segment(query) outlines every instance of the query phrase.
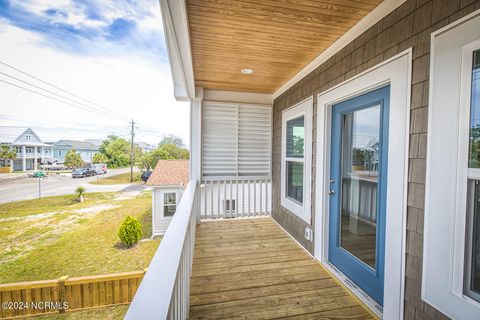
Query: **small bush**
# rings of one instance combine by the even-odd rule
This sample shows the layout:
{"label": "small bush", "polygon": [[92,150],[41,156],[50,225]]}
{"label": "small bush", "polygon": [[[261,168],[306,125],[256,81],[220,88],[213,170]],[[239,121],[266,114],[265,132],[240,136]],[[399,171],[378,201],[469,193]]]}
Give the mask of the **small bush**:
{"label": "small bush", "polygon": [[134,218],[127,216],[120,227],[118,235],[123,244],[129,247],[137,242],[141,239],[142,235],[142,227],[139,221]]}
{"label": "small bush", "polygon": [[86,189],[82,186],[78,186],[75,191],[76,195],[76,198],[73,199],[73,202],[76,203],[83,202],[85,200],[85,196],[84,196]]}

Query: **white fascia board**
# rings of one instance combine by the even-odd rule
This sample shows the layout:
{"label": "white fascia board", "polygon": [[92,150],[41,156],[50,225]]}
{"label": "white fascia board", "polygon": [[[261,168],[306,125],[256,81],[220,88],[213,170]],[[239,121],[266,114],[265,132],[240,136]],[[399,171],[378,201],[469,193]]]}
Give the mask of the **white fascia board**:
{"label": "white fascia board", "polygon": [[195,97],[195,91],[193,67],[188,24],[185,0],[160,0],[160,5],[164,31],[174,87],[174,92],[175,98],[179,101],[187,101]]}
{"label": "white fascia board", "polygon": [[246,92],[223,91],[219,90],[211,90],[205,89],[203,92],[203,100],[208,101],[230,102],[235,103],[247,103],[258,104],[273,105],[273,96],[270,94],[266,94]]}
{"label": "white fascia board", "polygon": [[320,54],[311,62],[307,65],[288,81],[277,90],[273,95],[273,99],[275,99],[295,84],[313,71],[358,37],[360,35],[401,5],[407,0],[385,0],[374,9],[338,39],[329,47]]}

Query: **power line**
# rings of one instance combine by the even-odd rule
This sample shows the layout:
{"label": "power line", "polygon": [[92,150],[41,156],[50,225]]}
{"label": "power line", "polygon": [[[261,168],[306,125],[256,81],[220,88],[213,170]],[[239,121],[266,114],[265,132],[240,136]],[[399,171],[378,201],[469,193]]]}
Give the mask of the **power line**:
{"label": "power line", "polygon": [[78,108],[83,109],[81,110],[92,112],[103,116],[110,117],[111,117],[111,115],[107,115],[99,113],[99,112],[82,107],[61,99],[56,98],[31,89],[22,86],[17,84],[12,83],[8,81],[1,79],[0,78],[0,82],[3,82],[7,84],[24,90],[32,93],[37,94],[50,99]]}
{"label": "power line", "polygon": [[129,117],[111,109],[100,105],[96,103],[84,98],[69,91],[59,87],[51,83],[41,79],[33,75],[22,70],[2,61],[0,61],[0,65],[1,64],[16,71],[32,78],[36,80],[54,88],[70,95],[95,106],[104,110],[108,112],[112,112],[117,114],[125,119],[129,119]]}
{"label": "power line", "polygon": [[90,111],[95,113],[97,114],[101,114],[109,117],[114,116],[118,116],[112,112],[107,113],[107,112],[100,110],[98,110],[92,107],[82,103],[76,101],[68,97],[58,94],[54,92],[41,87],[13,76],[0,71],[0,74],[4,75],[15,80],[41,90],[48,93],[66,100],[72,103],[82,106]]}

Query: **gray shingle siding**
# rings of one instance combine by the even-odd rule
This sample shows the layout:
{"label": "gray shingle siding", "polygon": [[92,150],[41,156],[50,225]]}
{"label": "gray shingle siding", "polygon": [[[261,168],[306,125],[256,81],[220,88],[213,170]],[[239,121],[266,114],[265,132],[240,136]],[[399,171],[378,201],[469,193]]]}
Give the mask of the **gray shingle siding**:
{"label": "gray shingle siding", "polygon": [[304,231],[307,224],[280,206],[281,118],[283,110],[313,95],[314,99],[312,182],[312,213],[315,212],[315,196],[316,126],[317,105],[316,96],[320,93],[411,47],[413,48],[410,139],[409,160],[408,166],[407,229],[405,296],[405,319],[445,319],[445,316],[421,300],[421,280],[423,248],[423,223],[425,196],[425,168],[426,164],[429,75],[430,67],[430,33],[480,8],[480,1],[466,0],[408,0],[395,10],[357,38],[320,66],[281,95],[274,101],[273,118],[273,217],[312,254],[314,249],[313,243],[304,240]]}

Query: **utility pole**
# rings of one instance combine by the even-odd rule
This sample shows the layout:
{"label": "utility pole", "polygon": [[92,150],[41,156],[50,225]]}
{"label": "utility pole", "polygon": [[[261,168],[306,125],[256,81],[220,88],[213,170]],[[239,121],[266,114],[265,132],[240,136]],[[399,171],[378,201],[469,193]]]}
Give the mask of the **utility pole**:
{"label": "utility pole", "polygon": [[132,118],[131,125],[131,142],[130,161],[130,172],[131,174],[130,181],[133,182],[133,165],[134,149],[134,145],[135,127],[135,123],[133,119]]}

